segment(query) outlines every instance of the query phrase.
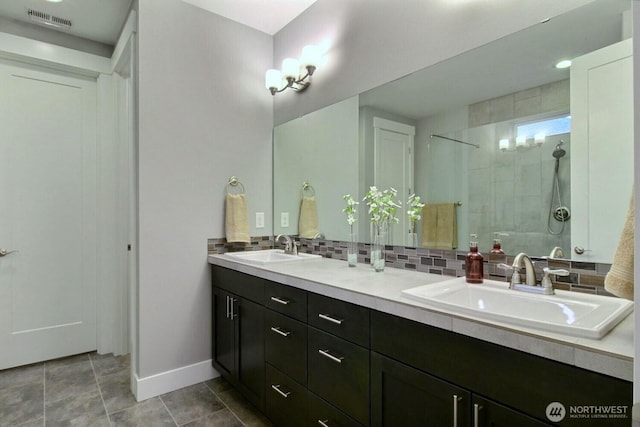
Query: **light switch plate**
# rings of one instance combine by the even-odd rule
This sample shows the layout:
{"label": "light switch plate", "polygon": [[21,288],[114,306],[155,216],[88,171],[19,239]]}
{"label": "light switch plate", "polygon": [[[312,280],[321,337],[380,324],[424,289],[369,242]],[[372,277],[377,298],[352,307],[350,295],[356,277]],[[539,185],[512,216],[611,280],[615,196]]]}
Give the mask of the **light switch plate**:
{"label": "light switch plate", "polygon": [[287,212],[281,212],[281,227],[288,227],[289,225],[289,213]]}
{"label": "light switch plate", "polygon": [[256,212],[256,228],[264,228],[265,217],[264,216],[264,212]]}

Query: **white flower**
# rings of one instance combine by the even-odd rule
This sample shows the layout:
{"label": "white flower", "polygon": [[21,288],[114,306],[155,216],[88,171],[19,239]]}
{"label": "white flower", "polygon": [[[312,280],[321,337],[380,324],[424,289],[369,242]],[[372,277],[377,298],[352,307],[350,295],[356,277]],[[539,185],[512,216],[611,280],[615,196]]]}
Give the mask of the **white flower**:
{"label": "white flower", "polygon": [[343,199],[347,202],[347,206],[342,211],[346,213],[347,218],[347,222],[351,227],[357,220],[357,211],[356,207],[359,203],[353,199],[353,197],[349,194],[343,196]]}
{"label": "white flower", "polygon": [[416,194],[411,194],[407,200],[407,204],[408,208],[407,213],[411,222],[415,223],[421,219],[421,213],[425,204],[420,202],[420,197],[415,195]]}

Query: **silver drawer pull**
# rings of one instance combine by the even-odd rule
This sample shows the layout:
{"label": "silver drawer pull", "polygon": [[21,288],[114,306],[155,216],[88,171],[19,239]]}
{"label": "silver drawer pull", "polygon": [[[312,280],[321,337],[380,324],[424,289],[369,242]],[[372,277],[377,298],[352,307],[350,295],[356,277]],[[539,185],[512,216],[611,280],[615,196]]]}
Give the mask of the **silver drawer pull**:
{"label": "silver drawer pull", "polygon": [[289,331],[284,331],[279,327],[271,327],[270,329],[274,332],[284,337],[286,337],[292,333]]}
{"label": "silver drawer pull", "polygon": [[279,393],[279,394],[285,398],[289,398],[287,397],[292,393],[290,392],[284,392],[281,390],[280,389],[281,385],[279,384],[275,385],[271,385],[272,389]]}
{"label": "silver drawer pull", "polygon": [[318,350],[319,353],[324,356],[328,358],[337,363],[342,363],[342,360],[345,358],[341,356],[335,356],[330,353],[329,350]]}
{"label": "silver drawer pull", "polygon": [[342,324],[343,320],[344,319],[336,319],[328,315],[324,314],[319,314],[318,317],[320,318],[328,321],[339,325]]}
{"label": "silver drawer pull", "polygon": [[480,419],[480,410],[484,409],[483,408],[482,406],[476,403],[474,405],[474,414],[473,427],[479,427]]}
{"label": "silver drawer pull", "polygon": [[285,299],[275,296],[271,296],[270,299],[275,302],[279,303],[283,305],[287,305],[292,301]]}
{"label": "silver drawer pull", "polygon": [[330,427],[329,425],[329,421],[327,420],[317,420],[319,425],[323,427]]}
{"label": "silver drawer pull", "polygon": [[454,394],[453,397],[453,427],[458,427],[458,402],[462,400],[462,398]]}

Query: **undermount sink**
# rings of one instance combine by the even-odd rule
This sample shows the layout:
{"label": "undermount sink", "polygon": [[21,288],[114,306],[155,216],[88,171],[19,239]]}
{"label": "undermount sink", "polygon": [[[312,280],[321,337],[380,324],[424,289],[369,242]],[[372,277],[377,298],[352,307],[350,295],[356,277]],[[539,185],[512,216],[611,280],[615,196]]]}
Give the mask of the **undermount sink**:
{"label": "undermount sink", "polygon": [[241,262],[259,265],[265,265],[288,262],[297,262],[305,260],[316,259],[321,258],[321,255],[302,253],[298,253],[297,255],[287,254],[282,249],[271,249],[267,250],[252,251],[236,252],[228,252],[224,254]]}
{"label": "undermount sink", "polygon": [[508,323],[581,337],[601,338],[633,311],[633,302],[624,299],[557,290],[555,295],[546,295],[532,294],[508,289],[508,283],[488,280],[481,284],[467,284],[464,277],[409,289],[401,292],[407,297],[438,308],[444,308],[450,311]]}

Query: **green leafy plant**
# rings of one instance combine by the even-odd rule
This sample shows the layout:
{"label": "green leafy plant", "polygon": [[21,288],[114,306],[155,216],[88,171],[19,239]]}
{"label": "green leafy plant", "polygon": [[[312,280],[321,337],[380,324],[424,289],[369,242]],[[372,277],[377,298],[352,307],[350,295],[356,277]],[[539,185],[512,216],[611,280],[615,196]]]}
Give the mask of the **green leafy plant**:
{"label": "green leafy plant", "polygon": [[355,201],[351,195],[349,194],[343,196],[343,200],[345,200],[347,204],[343,211],[347,217],[347,222],[351,229],[352,234],[353,232],[353,225],[357,220],[357,206],[360,202]]}
{"label": "green leafy plant", "polygon": [[371,186],[364,198],[369,208],[368,212],[370,216],[370,219],[376,228],[376,232],[380,233],[385,225],[389,226],[394,223],[398,223],[400,221],[396,216],[397,210],[401,207],[400,202],[396,202],[393,200],[397,194],[397,190],[390,188],[383,191],[378,190],[375,186]]}
{"label": "green leafy plant", "polygon": [[411,223],[411,233],[415,232],[415,226],[417,222],[421,219],[421,214],[425,204],[421,202],[420,197],[415,195],[416,194],[412,194],[408,197],[407,204],[407,212],[409,219]]}

